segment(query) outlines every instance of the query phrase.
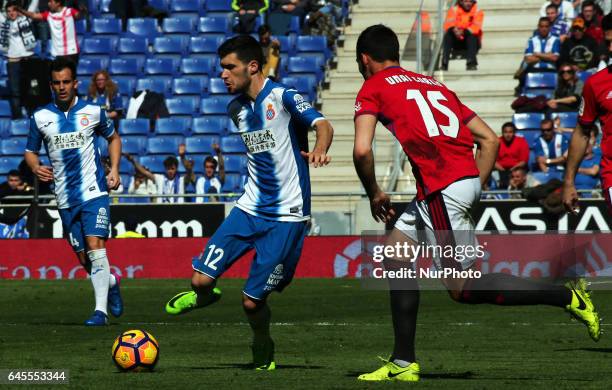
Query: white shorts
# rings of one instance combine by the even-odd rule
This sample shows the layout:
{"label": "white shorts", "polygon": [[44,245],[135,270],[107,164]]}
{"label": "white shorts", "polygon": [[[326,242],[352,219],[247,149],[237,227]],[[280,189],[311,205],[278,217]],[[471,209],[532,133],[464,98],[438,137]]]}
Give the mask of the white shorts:
{"label": "white shorts", "polygon": [[[409,204],[404,212],[397,220],[395,227],[413,241],[430,245],[438,245],[471,246],[475,248],[478,243],[474,231],[474,224],[470,213],[472,208],[480,198],[481,190],[480,179],[476,177],[463,179],[453,183],[441,191],[430,195],[424,200],[419,201],[415,199]],[[477,259],[475,256],[459,260],[434,257],[434,263],[438,269],[446,267],[460,268],[467,271]]]}

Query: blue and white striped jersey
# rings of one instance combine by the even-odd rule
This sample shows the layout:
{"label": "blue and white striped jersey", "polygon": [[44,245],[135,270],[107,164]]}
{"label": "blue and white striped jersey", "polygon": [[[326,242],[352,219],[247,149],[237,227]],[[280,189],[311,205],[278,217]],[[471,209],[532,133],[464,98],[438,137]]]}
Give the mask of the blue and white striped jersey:
{"label": "blue and white striped jersey", "polygon": [[114,133],[114,126],[112,120],[107,119],[105,111],[98,105],[88,103],[77,98],[76,104],[66,112],[61,111],[56,105],[52,103],[37,110],[33,114],[30,121],[30,130],[26,150],[32,152],[38,153],[43,142],[47,151],[53,170],[56,196],[59,208],[69,208],[98,197],[108,194],[108,190],[104,170],[96,144],[96,137],[101,136],[108,138]]}
{"label": "blue and white striped jersey", "polygon": [[245,193],[237,200],[237,207],[250,214],[274,221],[302,221],[310,218],[310,198],[311,194],[309,172],[307,161],[300,155],[299,134],[303,134],[319,120],[325,119],[295,90],[267,79],[255,102],[243,95],[231,101],[228,107],[228,114],[238,129],[247,148],[248,164],[248,180],[245,186]]}

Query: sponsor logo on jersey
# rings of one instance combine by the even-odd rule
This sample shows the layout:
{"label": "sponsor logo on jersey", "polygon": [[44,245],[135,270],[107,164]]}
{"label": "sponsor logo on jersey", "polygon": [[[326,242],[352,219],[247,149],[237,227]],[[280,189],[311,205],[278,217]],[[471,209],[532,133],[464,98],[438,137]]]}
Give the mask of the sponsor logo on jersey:
{"label": "sponsor logo on jersey", "polygon": [[81,132],[71,132],[69,133],[64,133],[56,134],[52,135],[52,142],[53,148],[59,150],[80,148],[85,146],[85,134]]}
{"label": "sponsor logo on jersey", "polygon": [[107,229],[108,227],[109,221],[106,209],[104,207],[100,207],[98,211],[97,219],[96,220],[96,224],[95,228],[98,229]]}
{"label": "sponsor logo on jersey", "polygon": [[268,151],[276,147],[276,141],[273,133],[271,129],[258,130],[258,131],[240,133],[246,146],[250,153],[254,154],[263,152]]}
{"label": "sponsor logo on jersey", "polygon": [[266,119],[270,121],[270,120],[274,119],[275,115],[275,110],[274,112],[273,106],[272,104],[268,104],[266,114]]}
{"label": "sponsor logo on jersey", "polygon": [[89,125],[89,119],[85,116],[83,116],[80,120],[80,124],[85,127]]}
{"label": "sponsor logo on jersey", "polygon": [[278,264],[270,275],[268,279],[264,288],[265,291],[270,291],[277,287],[280,282],[283,278],[283,274],[284,268],[283,264]]}
{"label": "sponsor logo on jersey", "polygon": [[307,102],[304,99],[301,94],[295,94],[294,97],[294,101],[296,105],[296,109],[301,113],[302,113],[311,108],[313,107]]}

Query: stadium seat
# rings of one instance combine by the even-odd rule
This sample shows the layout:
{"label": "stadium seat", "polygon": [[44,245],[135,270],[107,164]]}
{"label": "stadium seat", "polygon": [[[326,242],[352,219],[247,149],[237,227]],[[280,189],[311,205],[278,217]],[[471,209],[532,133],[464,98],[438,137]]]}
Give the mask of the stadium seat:
{"label": "stadium seat", "polygon": [[121,37],[118,42],[118,53],[123,54],[146,54],[148,51],[148,46],[147,39],[142,37]]}
{"label": "stadium seat", "polygon": [[227,118],[220,116],[201,116],[193,119],[192,132],[194,134],[205,134],[222,135],[225,131],[227,127]]}
{"label": "stadium seat", "polygon": [[[0,159],[0,175],[5,176],[10,170],[17,169],[19,165],[23,158],[22,156],[1,156]],[[23,154],[23,150],[22,153],[20,154]]]}
{"label": "stadium seat", "polygon": [[304,73],[307,74],[313,74],[317,76],[317,80],[321,80],[323,75],[322,70],[318,62],[317,58],[313,57],[289,57],[288,62],[287,70],[291,75]]}
{"label": "stadium seat", "polygon": [[99,54],[110,55],[114,53],[117,40],[113,37],[92,37],[83,39],[81,50],[82,54]]}
{"label": "stadium seat", "polygon": [[187,50],[188,41],[186,36],[182,36],[168,35],[170,36],[157,37],[154,39],[153,48],[154,53],[158,54],[171,53],[180,54],[184,54]]}
{"label": "stadium seat", "polygon": [[171,98],[166,99],[166,104],[170,115],[192,115],[198,112],[199,97],[186,95],[181,97]]}
{"label": "stadium seat", "polygon": [[282,78],[281,82],[287,86],[295,88],[301,95],[307,96],[309,101],[312,102],[316,99],[316,78],[305,75],[297,75],[293,77],[286,77]]}
{"label": "stadium seat", "polygon": [[[192,18],[181,17],[180,14],[176,17],[171,17],[163,19],[162,27],[162,31],[166,34],[195,34],[195,29],[196,23],[194,23]],[[174,3],[174,1],[171,2]]]}
{"label": "stadium seat", "polygon": [[299,16],[292,16],[290,20],[289,27],[289,32],[292,33],[297,34],[299,35],[301,31],[301,27],[300,18]]}
{"label": "stadium seat", "polygon": [[218,94],[227,94],[228,92],[227,88],[225,85],[224,81],[220,78],[211,78],[209,82],[209,85],[208,90],[211,95]]}
{"label": "stadium seat", "polygon": [[151,77],[137,80],[135,91],[142,91],[147,89],[151,91],[157,92],[166,95],[169,91],[169,86],[171,81],[171,77],[165,78],[160,76],[156,77]]}
{"label": "stadium seat", "polygon": [[0,117],[11,117],[11,112],[10,105],[8,101],[9,100],[0,100]]}
{"label": "stadium seat", "polygon": [[169,6],[168,4],[170,0],[148,0],[148,5],[153,8],[165,11],[169,10]]}
{"label": "stadium seat", "polygon": [[89,79],[88,79],[84,77],[83,80],[79,80],[79,82],[77,86],[77,92],[78,96],[83,97],[88,95],[88,91],[89,85],[90,84]]}
{"label": "stadium seat", "polygon": [[0,118],[0,138],[7,138],[11,137],[11,135],[9,131],[9,129],[11,126],[11,119],[9,118]]}
{"label": "stadium seat", "polygon": [[198,77],[187,77],[177,78],[173,80],[173,84],[172,89],[174,95],[195,95],[202,96],[208,88],[208,83],[209,81],[207,76],[200,76]]}
{"label": "stadium seat", "polygon": [[127,22],[126,32],[130,34],[146,38],[153,38],[160,35],[157,24],[157,20],[154,18],[130,18]]}
{"label": "stadium seat", "polygon": [[150,127],[148,119],[140,118],[135,119],[121,119],[119,123],[119,133],[122,135],[148,135],[150,131],[149,129]]}
{"label": "stadium seat", "polygon": [[595,71],[593,70],[586,70],[584,71],[579,71],[577,74],[581,81],[585,82],[589,77],[595,73]]}
{"label": "stadium seat", "polygon": [[77,75],[82,76],[87,76],[89,79],[96,71],[105,69],[104,63],[105,61],[101,58],[82,58],[79,62],[77,70]]}
{"label": "stadium seat", "polygon": [[188,154],[187,158],[193,161],[194,162],[193,167],[194,173],[200,175],[204,173],[204,160],[210,155],[208,154]]}
{"label": "stadium seat", "polygon": [[229,173],[233,173],[246,174],[247,172],[247,167],[248,161],[246,155],[233,155],[232,154],[224,156],[224,163],[225,171]]}
{"label": "stadium seat", "polygon": [[298,36],[296,40],[296,49],[298,53],[305,52],[312,52],[327,53],[329,50],[327,42],[327,37],[318,35],[314,36],[303,35],[305,36]]}
{"label": "stadium seat", "polygon": [[175,73],[174,62],[169,58],[148,58],[145,63],[144,73],[148,75],[161,75],[159,74],[171,75]]}
{"label": "stadium seat", "polygon": [[30,123],[29,119],[15,119],[10,122],[10,127],[8,128],[8,132],[10,136],[28,136],[30,128]]}
{"label": "stadium seat", "polygon": [[87,34],[87,20],[83,19],[78,19],[80,20],[75,20],[75,29],[78,36],[83,36]]}
{"label": "stadium seat", "polygon": [[246,147],[242,138],[240,135],[229,135],[221,138],[221,150],[225,153],[246,153],[247,151]]}
{"label": "stadium seat", "polygon": [[212,67],[211,60],[207,58],[182,58],[180,68],[181,73],[186,75],[199,74],[203,74],[208,75],[212,73]]}
{"label": "stadium seat", "polygon": [[553,113],[551,117],[553,120],[557,118],[561,119],[560,120],[560,127],[567,128],[575,128],[577,124],[577,120],[578,114],[577,112],[561,112],[557,113]]}
{"label": "stadium seat", "polygon": [[540,136],[541,132],[536,130],[526,130],[522,131],[517,131],[516,135],[524,138],[529,146],[531,148],[535,140]]}
{"label": "stadium seat", "polygon": [[0,140],[0,152],[3,156],[12,155],[22,156],[24,153],[27,141],[27,137],[11,137],[11,138]]}
{"label": "stadium seat", "polygon": [[135,58],[114,58],[110,61],[109,72],[113,75],[137,75],[141,73],[141,69],[139,67],[138,60]]}
{"label": "stadium seat", "polygon": [[175,155],[177,154],[179,145],[184,142],[184,137],[180,136],[159,136],[157,137],[152,137],[147,139],[147,154],[158,154]]}
{"label": "stadium seat", "polygon": [[520,113],[513,115],[513,122],[518,130],[522,130],[533,129],[540,130],[540,122],[545,118],[544,114],[540,113]]}
{"label": "stadium seat", "polygon": [[234,96],[226,95],[221,96],[205,98],[201,99],[200,109],[202,114],[227,114],[227,106]]}
{"label": "stadium seat", "polygon": [[[125,157],[120,158],[119,169],[120,174],[133,174],[135,170],[133,164],[128,161]],[[135,155],[134,159],[139,162],[139,157]]]}
{"label": "stadium seat", "polygon": [[121,136],[122,146],[122,151],[129,154],[140,155],[144,154],[146,149],[147,137],[145,136],[139,136],[134,135],[134,136]]}
{"label": "stadium seat", "polygon": [[107,69],[109,64],[109,57],[111,57],[107,54],[105,55],[99,54],[81,54],[79,62],[86,60],[92,60],[98,62],[101,66],[100,70],[101,69]]}
{"label": "stadium seat", "polygon": [[167,118],[160,118],[156,121],[155,128],[155,135],[177,135],[186,136],[190,131],[192,121],[191,117],[171,117]]}
{"label": "stadium seat", "polygon": [[220,142],[218,136],[195,136],[187,137],[185,140],[186,149],[187,153],[205,154],[208,155],[213,154],[213,150],[212,145]]}
{"label": "stadium seat", "polygon": [[527,74],[525,81],[525,89],[537,88],[555,89],[557,85],[557,74],[550,72],[532,72]]}
{"label": "stadium seat", "polygon": [[[165,173],[165,168],[162,162],[168,157],[163,155],[151,155],[149,156],[144,156],[140,158],[140,164],[147,169],[153,173],[158,173],[162,174]],[[176,151],[173,152],[169,154],[173,154],[172,155],[176,154]]]}
{"label": "stadium seat", "polygon": [[103,34],[112,34],[117,35],[122,32],[121,19],[115,18],[95,18],[91,20],[91,33],[96,35]]}
{"label": "stadium seat", "polygon": [[296,54],[295,43],[293,36],[275,36],[271,38],[279,41],[281,50],[281,53],[286,53],[290,55],[294,55]]}
{"label": "stadium seat", "polygon": [[[182,13],[193,13],[202,14],[204,13],[204,9],[200,0],[171,0],[170,3],[170,10],[173,15],[179,15]],[[211,0],[207,0],[207,2]]]}
{"label": "stadium seat", "polygon": [[233,11],[231,7],[232,0],[206,0],[206,10],[209,12],[231,12]]}
{"label": "stadium seat", "polygon": [[190,37],[189,50],[190,53],[211,53],[216,54],[218,48],[222,42],[222,38],[214,36],[196,36],[196,37]]}
{"label": "stadium seat", "polygon": [[222,192],[227,193],[240,193],[244,192],[244,180],[241,174],[226,174],[224,183],[222,187]]}
{"label": "stadium seat", "polygon": [[198,32],[203,33],[222,33],[226,34],[231,32],[230,24],[228,18],[224,17],[200,17],[198,25]]}
{"label": "stadium seat", "polygon": [[538,96],[543,96],[547,99],[551,99],[553,96],[554,91],[553,89],[543,88],[538,88],[534,89],[526,89],[523,94],[525,96],[530,98],[534,98]]}

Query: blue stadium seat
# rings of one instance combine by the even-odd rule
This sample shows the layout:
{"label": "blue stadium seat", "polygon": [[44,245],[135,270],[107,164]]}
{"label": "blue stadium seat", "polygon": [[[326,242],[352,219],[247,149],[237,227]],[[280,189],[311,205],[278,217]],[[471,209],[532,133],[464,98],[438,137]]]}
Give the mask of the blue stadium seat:
{"label": "blue stadium seat", "polygon": [[227,94],[228,92],[227,88],[225,85],[224,81],[220,78],[211,78],[209,82],[209,86],[208,90],[210,94]]}
{"label": "blue stadium seat", "polygon": [[100,0],[99,4],[99,8],[102,13],[110,13],[110,4],[112,0]]}
{"label": "blue stadium seat", "polygon": [[561,112],[557,113],[553,113],[551,116],[553,120],[554,119],[559,118],[560,120],[560,127],[567,128],[575,128],[577,124],[578,113],[576,112]]}
{"label": "blue stadium seat", "polygon": [[181,17],[179,13],[178,17],[171,17],[163,19],[162,27],[162,31],[166,34],[195,34],[195,29],[196,23],[194,23],[192,18]]}
{"label": "blue stadium seat", "polygon": [[[128,161],[125,157],[120,158],[119,170],[120,174],[133,174],[135,170],[133,164]],[[139,160],[138,156],[134,156],[134,159],[138,162],[140,161]],[[124,182],[124,186],[126,185]]]}
{"label": "blue stadium seat", "polygon": [[555,89],[557,85],[557,74],[550,72],[533,72],[527,74],[525,81],[525,89],[540,88]]}
{"label": "blue stadium seat", "polygon": [[233,173],[246,174],[247,172],[247,168],[248,160],[246,155],[235,155],[232,154],[224,156],[224,163],[225,171],[229,173]]}
{"label": "blue stadium seat", "polygon": [[9,118],[0,118],[0,138],[8,138],[11,136],[9,130],[11,126],[11,119]]}
{"label": "blue stadium seat", "polygon": [[83,39],[81,50],[82,54],[103,54],[108,55],[114,53],[117,40],[113,37],[92,37]]}
{"label": "blue stadium seat", "polygon": [[127,33],[138,36],[146,38],[153,38],[159,35],[159,33],[156,18],[132,18],[128,20],[126,29]]}
{"label": "blue stadium seat", "polygon": [[183,13],[191,13],[204,14],[204,8],[202,5],[203,1],[197,0],[171,0],[170,3],[170,10],[173,15]]}
{"label": "blue stadium seat", "polygon": [[29,119],[15,119],[10,122],[10,127],[8,128],[8,132],[10,136],[28,136],[30,128],[30,123]]}
{"label": "blue stadium seat", "polygon": [[121,136],[122,146],[122,151],[129,154],[140,155],[144,154],[146,148],[147,138],[146,136],[139,136],[136,135],[132,136]]}
{"label": "blue stadium seat", "polygon": [[222,33],[226,34],[231,32],[230,24],[228,18],[224,17],[200,17],[198,25],[198,32],[203,33]]}
{"label": "blue stadium seat", "polygon": [[160,136],[156,137],[152,137],[147,139],[147,154],[158,154],[175,155],[177,154],[179,145],[184,142],[184,137],[180,136]]}
{"label": "blue stadium seat", "polygon": [[91,22],[91,34],[112,34],[117,35],[122,32],[121,19],[115,18],[94,18]]}
{"label": "blue stadium seat", "polygon": [[281,49],[281,53],[286,53],[290,55],[295,55],[296,53],[295,42],[293,38],[293,36],[275,36],[271,39],[276,39],[279,41]]}
{"label": "blue stadium seat", "polygon": [[227,106],[233,97],[229,95],[223,95],[221,96],[204,98],[201,100],[200,109],[202,114],[227,114]]}
{"label": "blue stadium seat", "polygon": [[121,37],[118,42],[118,53],[123,54],[146,54],[148,51],[148,46],[147,39],[142,37]]}
{"label": "blue stadium seat", "polygon": [[288,60],[288,64],[287,69],[290,74],[299,74],[303,73],[308,74],[312,74],[316,75],[318,80],[322,79],[323,73],[321,68],[316,57],[290,57]]}
{"label": "blue stadium seat", "polygon": [[205,154],[209,155],[213,153],[212,145],[219,142],[219,136],[192,136],[186,138],[185,141],[186,149],[187,153]]}
{"label": "blue stadium seat", "polygon": [[289,25],[289,31],[290,33],[294,33],[299,35],[301,31],[300,17],[298,16],[292,16]]}
{"label": "blue stadium seat", "polygon": [[75,28],[77,35],[82,36],[87,34],[87,21],[84,19],[78,19],[80,20],[75,20]]}
{"label": "blue stadium seat", "polygon": [[170,35],[168,36],[158,37],[154,39],[153,48],[154,53],[158,54],[169,53],[184,54],[187,50],[188,41],[185,36],[180,36]]}
{"label": "blue stadium seat", "polygon": [[10,105],[8,101],[9,100],[0,100],[0,117],[11,117],[11,112]]}
{"label": "blue stadium seat", "polygon": [[156,121],[155,130],[155,135],[177,135],[186,136],[190,131],[192,121],[191,117],[171,117],[167,118],[160,118]]}
{"label": "blue stadium seat", "polygon": [[303,52],[314,52],[325,53],[329,52],[327,40],[325,36],[315,35],[317,36],[311,36],[305,35],[303,36],[298,36],[296,42],[296,48],[298,53]]}
{"label": "blue stadium seat", "polygon": [[166,104],[170,115],[190,115],[194,114],[198,112],[199,97],[186,95],[187,96],[183,96],[175,98],[170,98],[166,99]]}
{"label": "blue stadium seat", "polygon": [[222,38],[214,36],[196,36],[196,37],[190,37],[189,50],[190,53],[211,53],[216,54],[218,48],[222,42]]}
{"label": "blue stadium seat", "polygon": [[527,97],[532,98],[539,96],[543,96],[547,99],[551,99],[553,97],[554,91],[553,89],[543,88],[537,88],[533,89],[526,89],[523,94],[523,95]]}
{"label": "blue stadium seat", "polygon": [[166,78],[162,76],[158,76],[156,77],[151,77],[142,79],[138,79],[136,83],[136,91],[148,90],[164,94],[164,95],[168,93],[170,83],[172,79],[169,76]]}
{"label": "blue stadium seat", "polygon": [[144,73],[148,75],[156,75],[160,74],[171,75],[175,73],[174,61],[169,58],[148,58],[145,63]]}
{"label": "blue stadium seat", "polygon": [[577,74],[581,81],[585,82],[588,78],[596,72],[595,70],[587,70],[583,71],[579,71]]}
{"label": "blue stadium seat", "polygon": [[226,174],[224,183],[222,187],[222,192],[227,193],[240,193],[244,192],[244,180],[241,174]]}
{"label": "blue stadium seat", "polygon": [[207,75],[212,73],[212,67],[211,60],[207,58],[182,58],[180,68],[181,73],[186,75],[191,74],[205,74]]}
{"label": "blue stadium seat", "polygon": [[518,130],[522,130],[533,129],[540,130],[540,122],[545,118],[544,114],[540,113],[520,113],[518,114],[514,114],[512,120]]}
{"label": "blue stadium seat", "polygon": [[79,62],[77,70],[77,75],[82,76],[87,76],[87,78],[91,78],[92,74],[99,70],[102,70],[106,68],[104,59],[100,58],[81,58]]}
{"label": "blue stadium seat", "polygon": [[[144,156],[140,158],[140,164],[145,167],[150,171],[154,173],[159,173],[161,174],[165,173],[165,168],[162,162],[168,157],[163,155],[152,155],[148,156]],[[169,154],[173,154],[172,155],[176,154],[176,151],[173,152]]]}
{"label": "blue stadium seat", "polygon": [[247,151],[246,147],[242,138],[240,135],[227,135],[229,136],[222,137],[220,146],[223,153],[246,153]]}
{"label": "blue stadium seat", "polygon": [[185,77],[173,79],[173,85],[172,90],[174,95],[195,95],[202,96],[208,88],[208,76],[200,76],[198,77]]}
{"label": "blue stadium seat", "polygon": [[12,155],[16,155],[20,156],[24,154],[25,149],[27,141],[27,137],[11,137],[11,138],[0,140],[0,152],[3,156]]}
{"label": "blue stadium seat", "polygon": [[89,79],[87,79],[83,78],[83,80],[79,80],[79,82],[77,86],[77,92],[78,96],[83,97],[88,95],[88,91],[89,85],[90,84]]}
{"label": "blue stadium seat", "polygon": [[[6,175],[10,170],[17,169],[19,165],[22,160],[22,156],[1,156],[0,159],[0,175]],[[23,154],[23,150],[22,153],[20,154]]]}
{"label": "blue stadium seat", "polygon": [[190,154],[186,157],[189,159],[194,161],[193,169],[196,174],[203,174],[204,172],[204,160],[210,155],[208,154]]}
{"label": "blue stadium seat", "polygon": [[138,60],[135,58],[114,58],[110,61],[109,72],[113,75],[137,75],[141,73],[141,69],[139,67]]}
{"label": "blue stadium seat", "polygon": [[119,133],[122,135],[148,135],[150,130],[149,120],[144,118],[137,118],[135,119],[121,119],[119,123]]}
{"label": "blue stadium seat", "polygon": [[286,77],[282,78],[281,83],[294,88],[301,94],[307,96],[309,101],[312,102],[316,99],[316,87],[317,85],[315,77],[297,75],[293,77]]}
{"label": "blue stadium seat", "polygon": [[537,130],[525,130],[523,131],[517,131],[516,135],[524,138],[529,146],[531,149],[531,147],[536,139],[540,136],[541,132]]}
{"label": "blue stadium seat", "polygon": [[150,7],[165,11],[169,10],[169,4],[168,4],[170,0],[148,0],[148,2],[147,2]]}
{"label": "blue stadium seat", "polygon": [[232,12],[231,3],[233,2],[230,0],[206,0],[206,10],[209,12]]}
{"label": "blue stadium seat", "polygon": [[227,118],[223,116],[201,116],[193,119],[192,132],[194,134],[209,134],[220,135],[224,133],[227,127]]}
{"label": "blue stadium seat", "polygon": [[[114,76],[113,78],[114,82],[118,85],[119,91],[120,94],[125,97],[131,97],[134,92],[136,84],[136,79],[132,76]],[[126,111],[127,109],[127,105],[124,104],[123,106]]]}
{"label": "blue stadium seat", "polygon": [[103,55],[97,54],[81,54],[79,62],[80,62],[85,60],[90,61],[90,60],[98,62],[101,66],[100,70],[101,69],[107,69],[109,64],[109,55],[107,54]]}

